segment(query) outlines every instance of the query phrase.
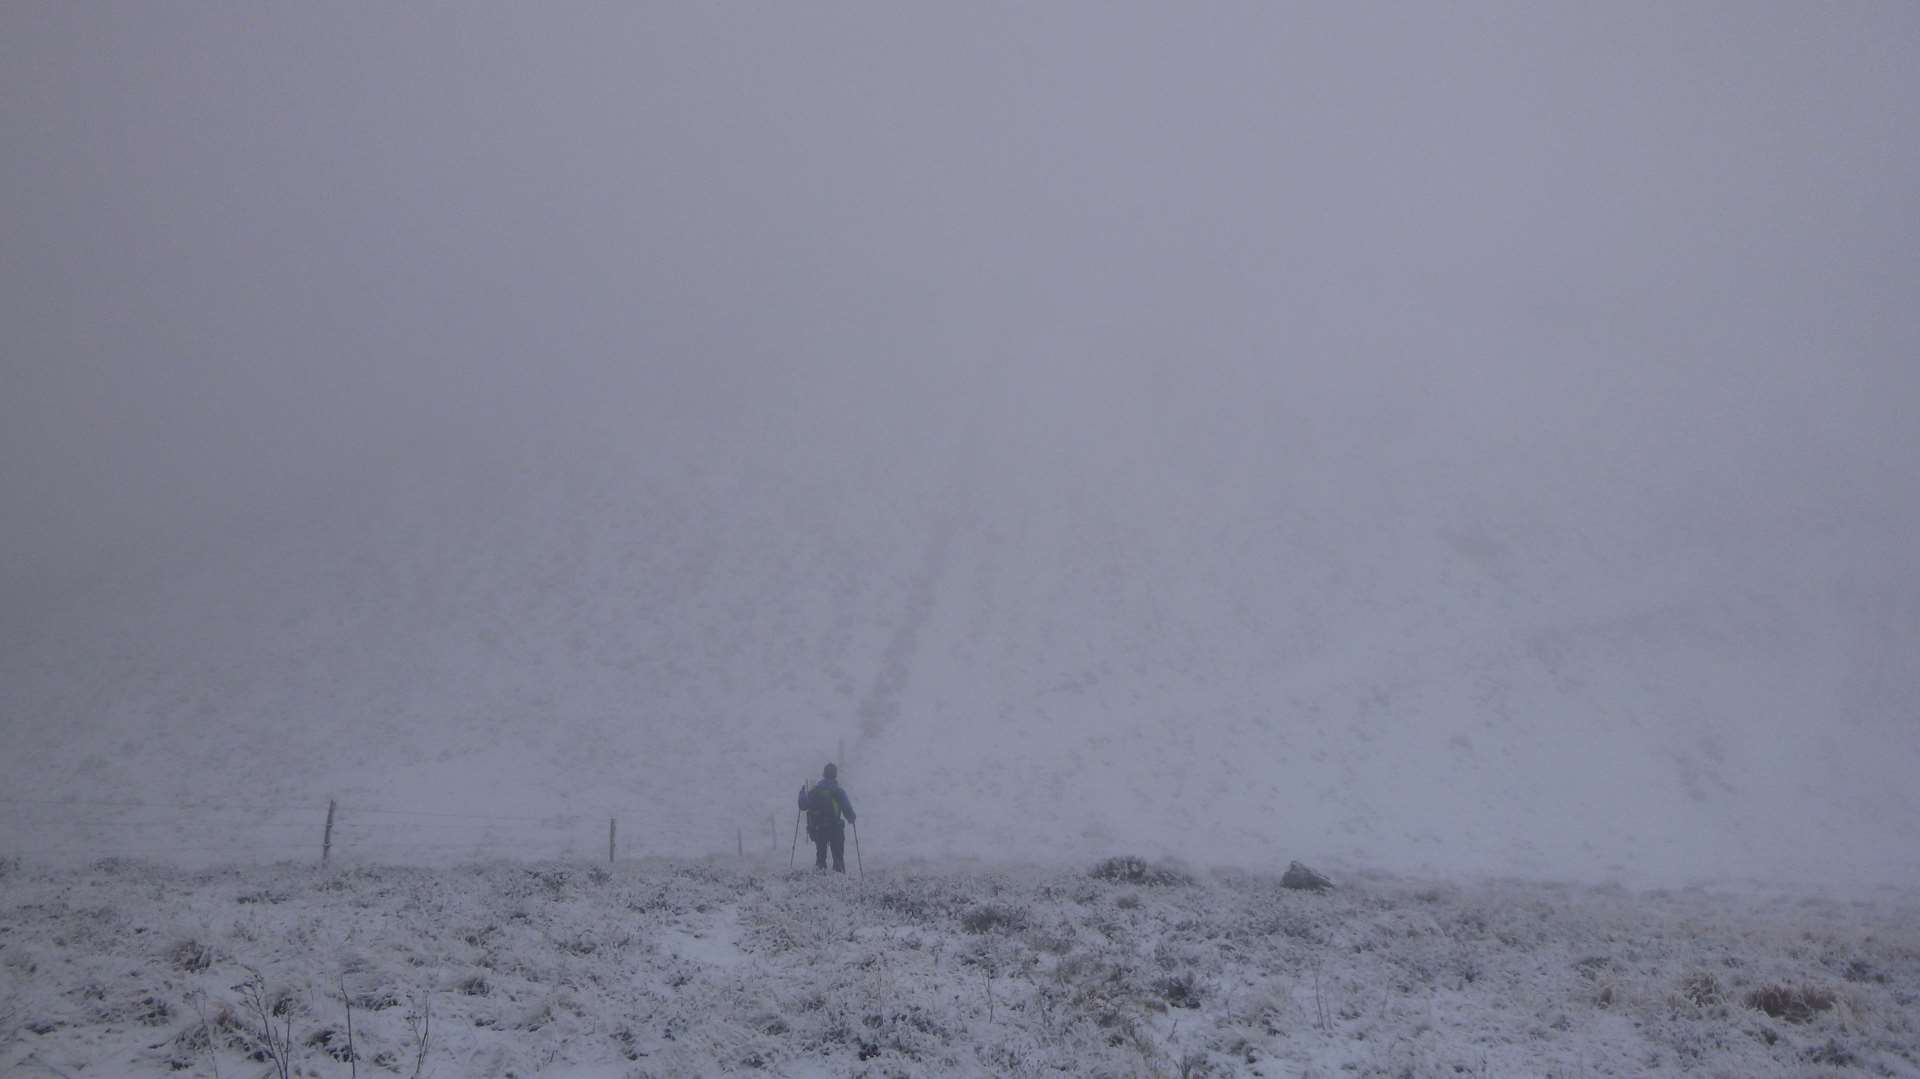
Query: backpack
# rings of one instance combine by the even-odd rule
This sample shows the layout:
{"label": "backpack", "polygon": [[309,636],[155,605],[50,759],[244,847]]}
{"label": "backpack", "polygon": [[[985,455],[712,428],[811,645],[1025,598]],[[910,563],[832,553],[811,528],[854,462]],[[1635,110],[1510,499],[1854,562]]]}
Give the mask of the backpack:
{"label": "backpack", "polygon": [[837,829],[840,823],[838,799],[839,787],[835,784],[824,781],[812,787],[809,793],[807,806],[808,830],[810,838],[820,834],[828,834]]}

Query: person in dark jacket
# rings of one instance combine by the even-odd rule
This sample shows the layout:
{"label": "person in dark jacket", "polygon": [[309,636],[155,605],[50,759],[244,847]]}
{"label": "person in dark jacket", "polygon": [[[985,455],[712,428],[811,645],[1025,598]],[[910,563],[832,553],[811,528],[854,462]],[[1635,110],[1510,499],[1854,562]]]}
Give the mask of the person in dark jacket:
{"label": "person in dark jacket", "polygon": [[802,786],[799,796],[799,808],[806,811],[808,837],[816,845],[816,870],[826,870],[829,851],[831,850],[833,871],[844,873],[845,822],[855,822],[856,815],[846,793],[837,782],[837,766],[828,762],[818,783]]}

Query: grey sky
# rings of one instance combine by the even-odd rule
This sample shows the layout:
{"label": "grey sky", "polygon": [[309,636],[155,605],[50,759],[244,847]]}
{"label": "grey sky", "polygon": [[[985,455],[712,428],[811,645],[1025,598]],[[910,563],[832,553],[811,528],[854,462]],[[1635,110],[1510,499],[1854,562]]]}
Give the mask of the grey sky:
{"label": "grey sky", "polygon": [[1659,504],[1721,505],[1730,528],[1746,515],[1870,513],[1902,529],[1916,521],[1920,250],[1919,17],[1910,4],[528,5],[255,7],[27,2],[0,11],[0,373],[0,493],[7,606],[37,612],[104,568],[297,519],[395,467],[450,468],[533,437],[639,458],[696,440],[769,460],[835,462],[874,451],[935,471],[969,438],[985,463],[1016,453],[1029,484],[1141,465],[1296,469],[1329,490],[1446,474],[1465,491],[1593,491],[1625,514]]}

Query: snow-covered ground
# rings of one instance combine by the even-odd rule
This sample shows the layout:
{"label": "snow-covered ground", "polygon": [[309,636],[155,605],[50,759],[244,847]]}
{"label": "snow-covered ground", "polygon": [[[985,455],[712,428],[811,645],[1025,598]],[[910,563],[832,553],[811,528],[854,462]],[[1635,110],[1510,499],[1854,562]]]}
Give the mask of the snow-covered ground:
{"label": "snow-covered ground", "polygon": [[0,862],[0,1072],[9,1076],[278,1074],[247,999],[254,974],[269,1018],[289,1037],[291,1075],[348,1075],[347,1018],[361,1075],[640,1077],[760,1073],[784,1076],[1659,1076],[1920,1076],[1920,913],[1909,894],[1844,902],[1802,896],[1653,891],[1495,880],[1421,880],[1358,872],[1324,895],[1283,889],[1273,873],[1191,871],[1191,884],[1151,885],[1097,878],[1088,866],[870,864],[864,877],[820,876],[772,861],[652,860],[617,864],[496,862],[449,868],[281,866],[192,870],[113,862],[60,870]]}
{"label": "snow-covered ground", "polygon": [[[1589,506],[1543,510],[1555,528],[1465,513],[1443,498],[1370,508],[1345,491],[1239,510],[1229,476],[1191,513],[1144,509],[1116,478],[1071,498],[915,485],[872,469],[819,489],[801,471],[735,480],[673,460],[637,477],[534,453],[462,488],[401,485],[357,511],[124,587],[83,594],[0,650],[0,785],[9,798],[205,802],[207,776],[246,775],[245,802],[287,808],[287,832],[315,834],[325,805],[578,818],[590,853],[594,823],[641,808],[659,827],[641,851],[690,857],[733,851],[832,759],[899,849],[920,856],[1086,860],[1119,847],[1248,865],[1346,857],[1403,872],[1508,874],[1666,886],[1784,873],[1913,886],[1920,881],[1920,723],[1920,605],[1897,556],[1866,561],[1829,548],[1716,552],[1712,574]],[[35,812],[0,806],[0,855],[99,857],[153,845],[90,812]],[[181,848],[216,830],[247,840],[220,857],[245,863],[303,854],[247,831],[251,821],[185,812],[144,821]],[[443,831],[382,835],[414,845],[444,841]]]}

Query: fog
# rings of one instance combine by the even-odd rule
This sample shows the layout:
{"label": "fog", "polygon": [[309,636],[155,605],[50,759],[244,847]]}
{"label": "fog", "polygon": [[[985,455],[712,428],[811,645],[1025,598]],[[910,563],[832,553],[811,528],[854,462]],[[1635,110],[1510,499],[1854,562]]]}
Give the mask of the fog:
{"label": "fog", "polygon": [[[979,754],[966,789],[1052,784],[1051,797],[1114,806],[1123,819],[1073,823],[1090,850],[1133,838],[1121,796],[1155,769],[1121,751],[1082,760],[1083,747],[1174,724],[1153,759],[1206,787],[1250,745],[1277,769],[1337,770],[1349,834],[1406,832],[1435,809],[1403,772],[1368,774],[1366,761],[1477,732],[1471,768],[1442,761],[1435,785],[1521,766],[1537,773],[1464,813],[1499,835],[1423,840],[1425,856],[1578,873],[1581,841],[1631,861],[1575,824],[1656,797],[1627,769],[1590,775],[1598,754],[1676,753],[1675,805],[1712,822],[1673,825],[1663,858],[1711,866],[1741,836],[1739,870],[1820,849],[1853,870],[1920,829],[1906,781],[1920,767],[1920,12],[1901,4],[221,6],[13,3],[0,12],[0,642],[13,690],[1,719],[18,769],[52,793],[141,781],[144,772],[63,771],[84,755],[61,746],[164,745],[380,705],[384,731],[463,723],[490,710],[487,686],[540,684],[528,724],[620,731],[656,766],[664,725],[788,709],[810,717],[703,787],[770,790],[842,741],[868,767],[867,797],[916,789],[915,760]],[[407,649],[472,626],[477,600],[391,621],[313,628],[352,595],[412,612],[459,570],[516,576],[503,622],[610,639],[629,618],[672,622],[677,658],[616,676],[599,659],[421,659]],[[722,568],[649,593],[617,567],[591,581],[552,568],[551,550],[617,549],[654,579],[710,549]],[[1250,835],[1329,796],[1299,783],[1181,825]],[[802,670],[849,641],[817,692],[798,674],[749,692],[725,670]],[[901,834],[951,841],[965,806],[947,806]],[[461,763],[419,781],[418,804],[458,796]],[[288,796],[325,792],[365,762],[321,766]],[[379,688],[368,661],[313,659],[389,640]],[[294,685],[265,659],[296,652],[321,667]],[[245,662],[248,706],[205,671]],[[1082,687],[1070,719],[1040,701],[1061,684]],[[1343,851],[1324,835],[1288,834],[1278,848]],[[1804,827],[1789,838],[1751,818],[1760,806]],[[1270,733],[1230,735],[1254,713],[1280,717]]]}

